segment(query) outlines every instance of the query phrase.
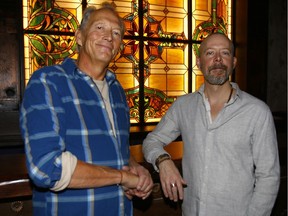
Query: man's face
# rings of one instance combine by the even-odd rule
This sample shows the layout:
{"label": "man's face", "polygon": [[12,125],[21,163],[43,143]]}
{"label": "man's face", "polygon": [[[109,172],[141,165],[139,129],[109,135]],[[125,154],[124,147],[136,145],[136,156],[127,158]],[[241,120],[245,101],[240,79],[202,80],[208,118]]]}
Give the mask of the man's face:
{"label": "man's face", "polygon": [[197,66],[202,72],[204,76],[205,81],[212,85],[221,85],[225,83],[229,78],[232,73],[234,68],[235,68],[237,59],[233,55],[230,44],[228,40],[225,36],[217,34],[209,37],[201,46],[200,56],[197,60]]}
{"label": "man's face", "polygon": [[85,28],[79,33],[81,37],[77,37],[77,42],[81,47],[80,51],[81,55],[85,55],[93,62],[103,62],[108,64],[115,56],[119,50],[122,41],[121,34],[121,29],[119,23],[118,17],[113,14],[110,10],[106,9],[102,9],[96,13],[91,15],[90,19]]}

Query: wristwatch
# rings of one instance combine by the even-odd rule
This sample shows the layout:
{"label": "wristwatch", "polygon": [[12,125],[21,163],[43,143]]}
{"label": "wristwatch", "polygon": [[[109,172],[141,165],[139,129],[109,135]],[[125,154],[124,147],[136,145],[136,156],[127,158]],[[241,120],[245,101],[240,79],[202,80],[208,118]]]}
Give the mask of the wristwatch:
{"label": "wristwatch", "polygon": [[171,158],[169,154],[166,153],[161,155],[156,159],[155,164],[158,169],[159,169],[159,164],[164,161],[166,160],[170,160]]}

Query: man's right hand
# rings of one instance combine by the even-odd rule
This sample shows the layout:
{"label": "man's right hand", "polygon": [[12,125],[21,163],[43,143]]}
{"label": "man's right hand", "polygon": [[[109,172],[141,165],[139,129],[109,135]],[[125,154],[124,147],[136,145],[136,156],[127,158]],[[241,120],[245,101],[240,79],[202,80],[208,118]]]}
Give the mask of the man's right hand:
{"label": "man's right hand", "polygon": [[187,185],[187,184],[182,177],[179,172],[179,171],[172,160],[165,160],[159,164],[159,171],[160,179],[162,187],[165,197],[176,202],[180,199],[181,200],[183,200],[184,192],[182,187]]}

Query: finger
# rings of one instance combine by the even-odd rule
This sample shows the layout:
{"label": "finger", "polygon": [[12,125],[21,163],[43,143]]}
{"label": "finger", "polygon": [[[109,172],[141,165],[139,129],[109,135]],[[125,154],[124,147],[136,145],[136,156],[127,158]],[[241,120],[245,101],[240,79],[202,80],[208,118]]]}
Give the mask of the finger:
{"label": "finger", "polygon": [[176,187],[175,186],[175,184],[173,183],[169,183],[165,186],[167,187],[168,196],[170,200],[174,200],[174,197],[172,188]]}
{"label": "finger", "polygon": [[173,182],[171,185],[171,190],[173,198],[173,201],[177,202],[178,200],[178,187],[176,183],[174,184]]}
{"label": "finger", "polygon": [[165,183],[161,180],[160,180],[163,192],[165,197],[168,198],[169,197],[167,188],[166,183]]}
{"label": "finger", "polygon": [[183,185],[181,184],[179,185],[177,185],[178,195],[180,200],[183,200],[184,194]]}
{"label": "finger", "polygon": [[173,201],[176,202],[178,201],[178,191],[177,186],[173,186],[175,187],[171,187],[171,189],[173,197]]}
{"label": "finger", "polygon": [[150,175],[149,176],[145,176],[141,178],[140,179],[138,183],[137,188],[140,191],[142,191],[146,193],[151,190],[152,190],[153,186],[153,181]]}
{"label": "finger", "polygon": [[137,184],[137,188],[136,186],[137,190],[142,191],[143,191],[145,184],[145,180],[146,178],[142,176],[139,178],[139,180]]}
{"label": "finger", "polygon": [[153,185],[153,180],[151,179],[147,179],[147,180],[141,189],[144,193],[147,193],[152,191],[153,187],[154,183]]}

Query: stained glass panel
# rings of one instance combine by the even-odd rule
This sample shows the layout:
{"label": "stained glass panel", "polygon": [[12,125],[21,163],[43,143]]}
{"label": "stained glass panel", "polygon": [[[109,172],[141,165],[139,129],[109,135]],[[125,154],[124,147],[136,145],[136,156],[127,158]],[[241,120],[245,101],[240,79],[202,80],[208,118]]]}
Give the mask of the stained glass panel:
{"label": "stained glass panel", "polygon": [[24,16],[23,21],[24,32],[25,76],[25,82],[27,83],[32,73],[36,70],[44,66],[61,63],[66,57],[76,58],[76,44],[74,34],[79,23],[78,20],[82,18],[82,7],[79,1],[70,1],[64,0],[60,1],[41,1],[23,0],[23,12]]}
{"label": "stained glass panel", "polygon": [[[196,65],[196,59],[199,43],[212,32],[221,31],[231,37],[231,0],[199,0],[191,1],[189,5],[187,0],[143,0],[140,6],[136,0],[112,0],[111,2],[124,20],[126,28],[123,44],[123,48],[109,65],[110,70],[116,74],[125,91],[130,109],[131,123],[146,123],[159,121],[173,102],[181,95],[197,90],[203,82],[203,77]],[[43,66],[60,63],[67,57],[77,58],[76,47],[74,33],[82,17],[83,5],[93,5],[97,6],[106,0],[30,0],[23,0],[23,12],[25,67],[25,78],[27,83],[33,71]]]}

